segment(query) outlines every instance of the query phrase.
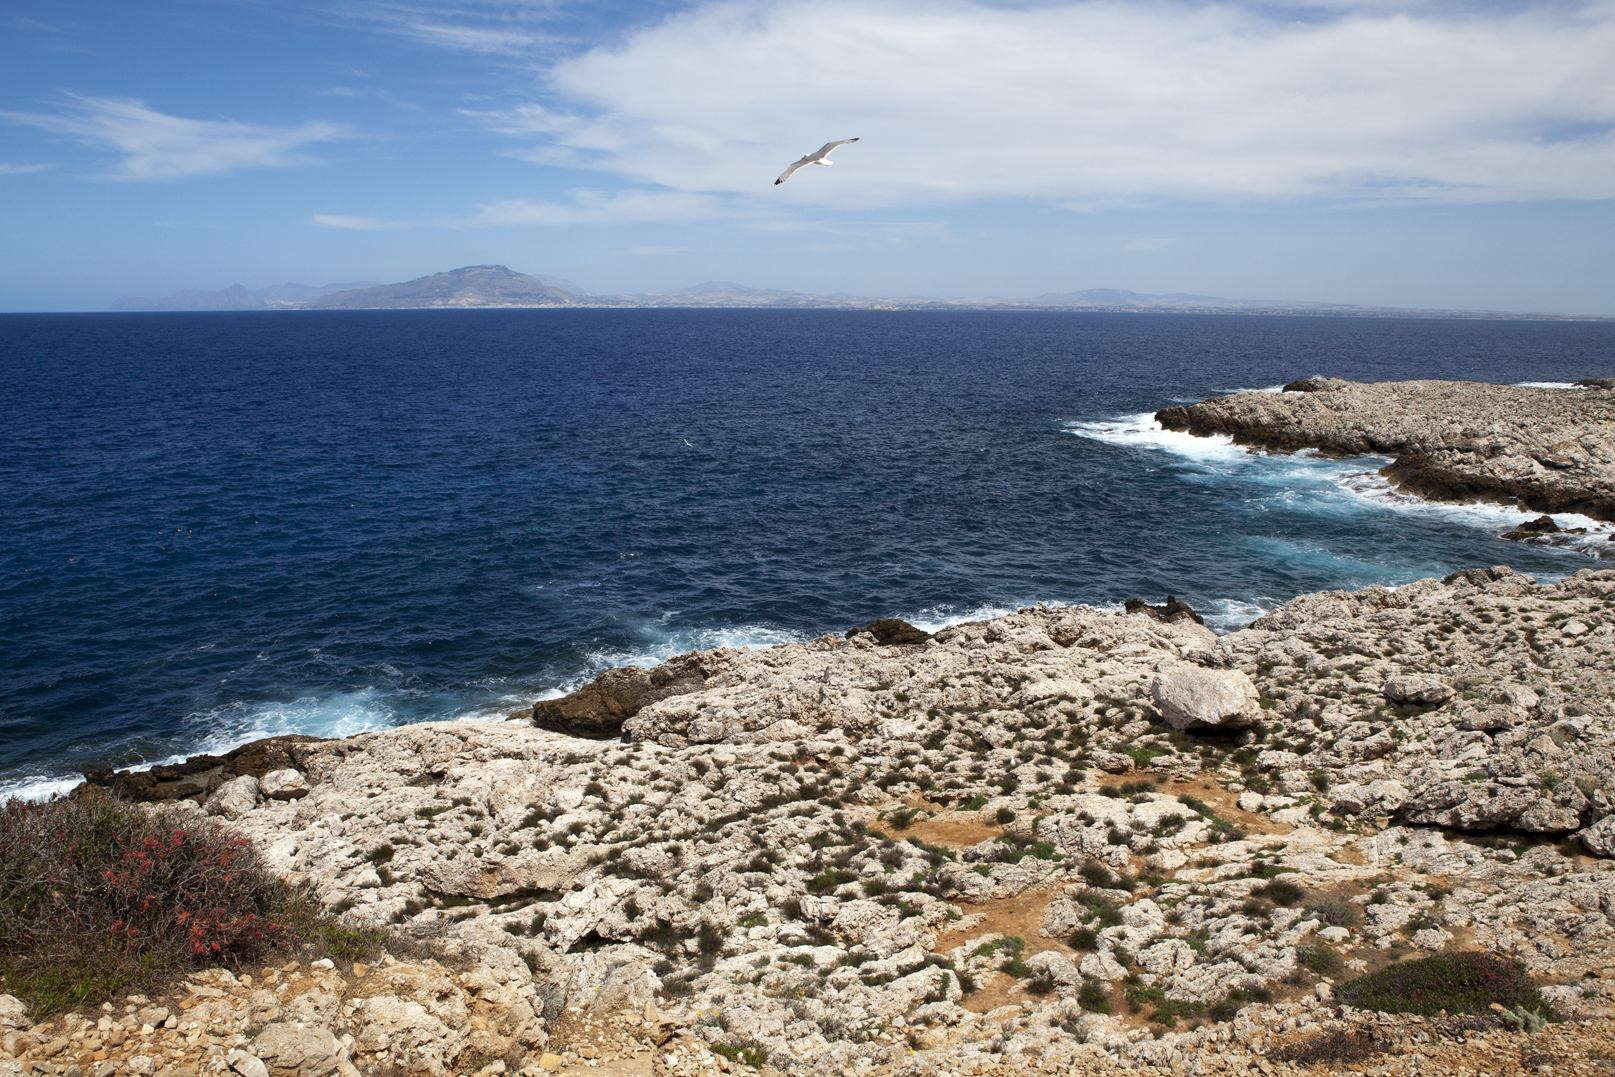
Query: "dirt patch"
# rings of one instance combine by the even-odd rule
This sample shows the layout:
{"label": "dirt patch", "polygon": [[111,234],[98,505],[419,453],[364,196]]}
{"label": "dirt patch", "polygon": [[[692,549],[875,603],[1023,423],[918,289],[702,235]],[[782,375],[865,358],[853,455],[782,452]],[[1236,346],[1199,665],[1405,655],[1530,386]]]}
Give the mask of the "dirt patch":
{"label": "dirt patch", "polygon": [[[1047,938],[1039,934],[1044,909],[1059,892],[1061,887],[1048,887],[1024,892],[1015,897],[975,903],[957,902],[964,915],[980,914],[984,917],[982,921],[962,931],[956,928],[945,930],[938,938],[937,951],[946,951],[970,939],[991,933],[1020,937],[1026,943],[1022,961],[1044,950],[1080,956],[1062,940]],[[977,976],[977,990],[962,1000],[963,1008],[983,1014],[1000,1006],[1028,1002],[1036,997],[1015,988],[1016,981],[1006,973],[994,971]]]}
{"label": "dirt patch", "polygon": [[1237,800],[1241,793],[1227,790],[1222,786],[1214,773],[1203,772],[1188,778],[1178,777],[1161,785],[1160,791],[1174,795],[1191,795],[1205,802],[1217,816],[1252,835],[1288,835],[1295,827],[1274,822],[1268,815],[1243,811],[1237,807]]}
{"label": "dirt patch", "polygon": [[895,835],[900,838],[917,837],[929,844],[955,849],[963,849],[1003,835],[1003,828],[990,826],[980,822],[979,812],[963,812],[949,811],[929,819],[915,822]]}

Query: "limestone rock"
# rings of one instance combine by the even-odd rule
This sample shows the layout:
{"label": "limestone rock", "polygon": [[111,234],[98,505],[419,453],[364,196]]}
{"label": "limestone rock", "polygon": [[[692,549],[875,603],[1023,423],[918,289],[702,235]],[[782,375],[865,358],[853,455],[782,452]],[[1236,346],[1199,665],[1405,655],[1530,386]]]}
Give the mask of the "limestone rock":
{"label": "limestone rock", "polygon": [[235,778],[223,784],[205,803],[204,810],[208,815],[221,815],[230,820],[237,819],[257,806],[260,793],[260,784],[258,779],[249,775]]}
{"label": "limestone rock", "polygon": [[1449,501],[1487,500],[1518,504],[1538,512],[1578,512],[1604,520],[1615,519],[1615,406],[1605,394],[1462,382],[1417,381],[1365,384],[1318,378],[1308,391],[1278,394],[1255,392],[1236,393],[1158,412],[1155,418],[1167,429],[1203,435],[1230,434],[1236,443],[1286,451],[1313,447],[1331,455],[1386,454],[1397,459],[1382,471],[1408,493]]}
{"label": "limestone rock", "polygon": [[323,1077],[337,1070],[346,1053],[329,1029],[321,1027],[303,1027],[277,1022],[266,1026],[252,1042],[251,1053],[261,1061],[270,1077]]}
{"label": "limestone rock", "polygon": [[674,658],[650,670],[630,666],[603,671],[591,684],[560,699],[534,703],[531,720],[536,727],[586,738],[607,739],[619,736],[624,722],[650,703],[699,690],[711,673],[716,660],[713,652],[696,652]]}
{"label": "limestone rock", "polygon": [[14,996],[7,994],[0,996],[0,1029],[26,1029],[32,1026],[28,1019],[26,1005]]}
{"label": "limestone rock", "polygon": [[1259,693],[1247,675],[1239,670],[1210,670],[1185,666],[1157,673],[1149,687],[1151,698],[1164,721],[1174,729],[1214,728],[1241,729],[1255,724],[1261,712],[1258,703]]}
{"label": "limestone rock", "polygon": [[284,769],[266,773],[258,782],[260,792],[269,799],[285,801],[297,799],[308,795],[310,787],[304,775],[293,769]]}
{"label": "limestone rock", "polygon": [[1583,847],[1592,855],[1604,858],[1615,858],[1615,815],[1609,815],[1578,833],[1577,837]]}
{"label": "limestone rock", "polygon": [[1396,704],[1437,705],[1453,697],[1456,693],[1454,688],[1435,675],[1415,673],[1391,677],[1385,682],[1382,692],[1386,700]]}

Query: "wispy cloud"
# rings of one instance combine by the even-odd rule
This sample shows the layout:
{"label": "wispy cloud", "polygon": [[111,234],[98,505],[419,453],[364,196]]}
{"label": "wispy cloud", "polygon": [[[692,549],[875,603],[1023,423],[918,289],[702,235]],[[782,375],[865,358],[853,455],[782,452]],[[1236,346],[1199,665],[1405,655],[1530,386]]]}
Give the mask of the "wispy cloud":
{"label": "wispy cloud", "polygon": [[554,37],[543,28],[555,15],[562,4],[547,2],[503,2],[499,0],[363,0],[341,6],[340,14],[391,34],[429,45],[454,50],[502,56],[525,56]]}
{"label": "wispy cloud", "polygon": [[0,175],[13,175],[39,172],[53,168],[55,164],[18,164],[0,163]]}
{"label": "wispy cloud", "polygon": [[315,121],[288,128],[225,121],[192,119],[155,112],[139,100],[70,95],[68,101],[55,113],[0,112],[0,120],[76,137],[84,144],[124,155],[104,177],[119,180],[163,180],[224,174],[255,167],[296,167],[319,163],[299,151],[307,145],[352,137],[344,125]]}
{"label": "wispy cloud", "polygon": [[404,229],[418,226],[419,222],[394,220],[384,220],[370,217],[318,214],[312,217],[312,223],[324,227],[361,231],[376,231]]}
{"label": "wispy cloud", "polygon": [[586,189],[569,191],[571,202],[547,202],[523,200],[509,200],[477,205],[477,214],[447,222],[450,226],[460,228],[502,227],[531,225],[607,224],[705,219],[725,215],[725,205],[721,200],[704,194],[639,190],[608,192]]}
{"label": "wispy cloud", "polygon": [[[543,163],[592,168],[675,192],[740,194],[777,203],[869,207],[1022,197],[1080,209],[1179,201],[1238,203],[1311,199],[1366,203],[1615,198],[1615,4],[1602,0],[1483,5],[1355,0],[1301,3],[1084,0],[1058,4],[947,0],[716,0],[551,65],[534,104],[481,118],[487,126],[529,141],[524,155]],[[836,171],[770,190],[780,167],[827,138],[862,137],[838,157]]]}

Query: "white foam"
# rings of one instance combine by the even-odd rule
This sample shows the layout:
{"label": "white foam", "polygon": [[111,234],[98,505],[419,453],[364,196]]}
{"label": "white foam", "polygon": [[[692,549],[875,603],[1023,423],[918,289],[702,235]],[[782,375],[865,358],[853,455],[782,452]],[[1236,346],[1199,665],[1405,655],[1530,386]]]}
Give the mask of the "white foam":
{"label": "white foam", "polygon": [[[400,723],[397,713],[388,696],[373,687],[321,697],[307,696],[288,703],[236,703],[187,716],[185,725],[202,730],[189,754],[221,755],[250,742],[276,736],[304,734],[325,738],[341,738],[392,727]],[[179,756],[162,762],[177,761],[186,757]]]}
{"label": "white foam", "polygon": [[1566,382],[1520,382],[1513,384],[1517,387],[1527,387],[1547,389],[1584,390],[1588,387]]}
{"label": "white foam", "polygon": [[1100,422],[1073,422],[1066,424],[1065,429],[1073,435],[1129,448],[1164,451],[1184,458],[1207,463],[1213,462],[1232,463],[1252,455],[1244,448],[1234,445],[1232,436],[1220,434],[1203,437],[1180,431],[1166,431],[1151,413],[1145,412]]}
{"label": "white foam", "polygon": [[902,619],[923,631],[934,633],[953,625],[1002,617],[1012,613],[1014,609],[993,605],[981,605],[967,610],[951,606],[944,605],[926,608]]}
{"label": "white foam", "polygon": [[1243,628],[1272,609],[1283,603],[1279,599],[1261,598],[1252,601],[1226,598],[1214,600],[1208,609],[1201,611],[1206,624],[1221,636]]}
{"label": "white foam", "polygon": [[65,794],[82,782],[82,777],[77,775],[70,778],[53,778],[43,775],[30,775],[10,782],[0,783],[0,804],[13,799],[34,802],[46,801]]}
{"label": "white foam", "polygon": [[[1542,514],[1515,506],[1492,503],[1453,503],[1427,500],[1398,491],[1386,479],[1374,472],[1354,471],[1335,480],[1340,487],[1363,501],[1395,511],[1445,519],[1499,534]],[[1615,531],[1615,525],[1576,513],[1553,513],[1552,518],[1563,529],[1583,528],[1588,532],[1585,536],[1566,536],[1568,542],[1565,546],[1552,547],[1537,545],[1538,549],[1566,549],[1586,553],[1584,547],[1608,543],[1608,536]]]}

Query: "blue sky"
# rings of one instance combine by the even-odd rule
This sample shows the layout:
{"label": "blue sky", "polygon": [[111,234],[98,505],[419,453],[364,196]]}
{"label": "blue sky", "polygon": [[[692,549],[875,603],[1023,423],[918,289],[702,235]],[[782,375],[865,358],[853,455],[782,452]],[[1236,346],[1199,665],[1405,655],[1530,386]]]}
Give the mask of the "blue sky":
{"label": "blue sky", "polygon": [[[1026,297],[1092,287],[1407,306],[1615,315],[1615,3],[1040,3],[1017,0],[783,0],[749,3],[606,0],[229,0],[137,2],[3,0],[0,4],[0,310],[106,309],[118,294],[161,296],[182,288],[405,279],[477,262],[566,277],[595,292],[666,290],[710,279],[825,293]],[[784,165],[828,140],[856,136],[830,169],[809,169],[774,187]]]}

